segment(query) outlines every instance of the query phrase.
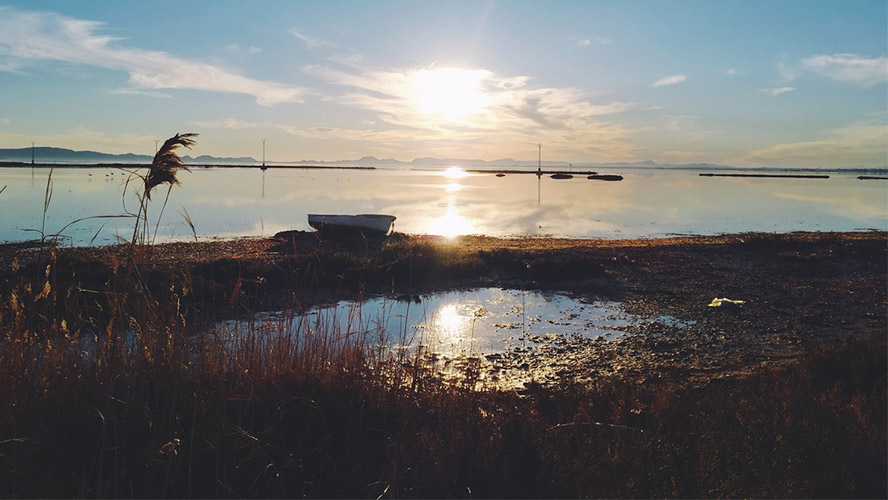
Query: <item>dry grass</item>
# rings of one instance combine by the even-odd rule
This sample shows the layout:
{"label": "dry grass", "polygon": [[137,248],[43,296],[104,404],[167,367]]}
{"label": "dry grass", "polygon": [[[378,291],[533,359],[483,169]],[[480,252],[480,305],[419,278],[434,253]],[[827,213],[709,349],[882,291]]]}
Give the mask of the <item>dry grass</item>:
{"label": "dry grass", "polygon": [[[157,274],[108,252],[107,268],[92,262],[71,262],[48,246],[43,266],[23,268],[14,260],[0,298],[0,378],[0,496],[9,497],[741,497],[885,497],[886,348],[884,332],[850,337],[841,345],[813,349],[790,363],[765,367],[748,376],[714,380],[699,388],[665,377],[640,384],[621,378],[600,379],[596,385],[532,386],[521,394],[476,388],[470,363],[456,383],[439,378],[420,357],[391,358],[373,328],[356,328],[324,319],[305,321],[295,301],[280,315],[219,329],[217,319],[251,312],[250,278],[237,266],[230,287],[206,289],[187,268],[170,267]],[[384,260],[402,264],[398,274],[445,272],[450,267],[469,273],[484,262],[420,242],[396,249]],[[368,256],[358,263],[368,270],[382,264]],[[337,261],[329,255],[315,262],[331,265]],[[491,261],[512,258],[491,253]]]}

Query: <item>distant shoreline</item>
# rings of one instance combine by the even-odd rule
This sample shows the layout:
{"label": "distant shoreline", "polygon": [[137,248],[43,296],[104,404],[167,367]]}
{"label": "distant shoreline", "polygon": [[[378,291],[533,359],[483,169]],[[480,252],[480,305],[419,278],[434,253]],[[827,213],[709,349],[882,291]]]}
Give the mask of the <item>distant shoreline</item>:
{"label": "distant shoreline", "polygon": [[[0,168],[115,168],[132,169],[149,168],[151,164],[145,163],[86,163],[82,164],[76,163],[46,163],[0,162]],[[337,170],[376,170],[378,167],[368,166],[331,166],[309,165],[267,165],[264,169],[314,169]],[[185,164],[189,168],[242,168],[262,170],[264,168],[260,165],[218,164]]]}
{"label": "distant shoreline", "polygon": [[[627,169],[642,171],[666,170],[671,171],[702,171],[699,176],[720,177],[809,177],[816,178],[829,177],[823,174],[857,174],[865,177],[882,179],[888,176],[888,168],[803,168],[741,167],[717,169],[691,166],[606,166],[605,169],[619,171]],[[111,162],[105,163],[35,162],[0,161],[0,168],[110,168],[133,169],[148,168],[150,163],[133,163]],[[581,175],[595,175],[599,172],[583,168],[544,167],[539,173],[537,167],[494,168],[473,168],[463,165],[465,172],[483,174],[538,174],[545,175],[558,174]],[[428,170],[445,169],[445,166],[377,166],[331,165],[267,164],[265,170],[285,169],[310,170],[383,170],[387,169]],[[222,164],[186,163],[187,168],[234,168],[262,170],[263,165],[245,164]]]}

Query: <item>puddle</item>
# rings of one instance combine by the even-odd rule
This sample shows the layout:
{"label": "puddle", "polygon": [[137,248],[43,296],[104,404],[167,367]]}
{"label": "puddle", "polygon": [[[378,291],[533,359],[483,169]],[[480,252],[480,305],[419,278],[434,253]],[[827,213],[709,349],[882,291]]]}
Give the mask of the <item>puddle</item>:
{"label": "puddle", "polygon": [[399,299],[380,297],[357,302],[342,301],[332,306],[311,309],[303,314],[281,312],[261,313],[246,321],[230,321],[220,324],[219,332],[235,341],[247,332],[261,333],[269,339],[283,336],[294,340],[319,332],[334,334],[337,339],[348,342],[362,342],[386,346],[395,350],[412,349],[421,346],[429,352],[445,357],[492,354],[527,348],[564,338],[582,337],[612,340],[624,335],[627,329],[653,322],[659,322],[681,327],[689,324],[668,316],[652,318],[633,315],[624,311],[621,303],[605,301],[585,302],[561,294],[496,288],[480,288],[469,290],[452,291]]}

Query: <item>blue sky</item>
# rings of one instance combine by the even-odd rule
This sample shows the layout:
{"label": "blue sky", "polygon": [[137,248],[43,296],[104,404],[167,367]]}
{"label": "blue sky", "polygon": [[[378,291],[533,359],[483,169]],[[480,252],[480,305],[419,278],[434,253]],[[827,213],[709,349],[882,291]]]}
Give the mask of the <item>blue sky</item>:
{"label": "blue sky", "polygon": [[740,166],[820,167],[885,166],[888,161],[888,8],[885,1],[491,1],[309,2],[279,1],[227,2],[32,1],[0,4],[0,147],[46,146],[153,154],[155,141],[183,131],[201,134],[193,154],[261,158],[263,137],[268,161],[355,159],[367,155],[408,161],[425,156],[485,159],[535,159],[541,142],[544,160],[576,162],[653,161],[664,163],[710,162]]}

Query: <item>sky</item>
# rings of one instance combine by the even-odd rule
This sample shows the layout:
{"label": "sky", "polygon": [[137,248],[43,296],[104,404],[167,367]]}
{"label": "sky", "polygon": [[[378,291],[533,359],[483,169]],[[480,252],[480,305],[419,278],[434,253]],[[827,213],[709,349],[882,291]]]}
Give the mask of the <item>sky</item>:
{"label": "sky", "polygon": [[23,1],[3,4],[0,0],[0,148],[47,146],[115,153],[153,154],[156,143],[180,131],[200,134],[191,154],[287,161],[356,159],[365,156],[406,161],[426,157],[492,160],[503,159],[584,162],[714,163],[744,167],[822,168],[885,167],[888,159],[888,1],[780,0],[374,1],[101,1]]}

